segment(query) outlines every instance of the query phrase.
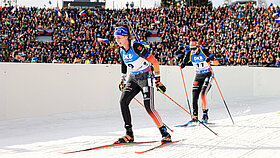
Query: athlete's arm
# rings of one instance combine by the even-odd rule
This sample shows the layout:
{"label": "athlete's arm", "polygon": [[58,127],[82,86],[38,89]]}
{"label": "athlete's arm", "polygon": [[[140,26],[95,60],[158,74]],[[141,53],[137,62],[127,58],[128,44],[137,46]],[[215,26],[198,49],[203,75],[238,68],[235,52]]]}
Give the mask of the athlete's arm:
{"label": "athlete's arm", "polygon": [[145,59],[150,62],[153,66],[155,77],[158,77],[160,74],[159,64],[156,58],[151,54]]}
{"label": "athlete's arm", "polygon": [[189,63],[190,59],[191,51],[186,51],[185,54],[185,56],[182,62],[182,63],[186,64]]}
{"label": "athlete's arm", "polygon": [[166,91],[166,87],[161,83],[160,78],[160,73],[159,64],[156,58],[151,54],[145,59],[148,61],[153,65],[155,77],[155,83],[158,91],[162,92],[160,93],[165,93]]}
{"label": "athlete's arm", "polygon": [[118,49],[119,55],[120,55],[121,63],[121,69],[122,77],[126,77],[127,71],[127,67],[122,58],[120,51],[120,49]]}
{"label": "athlete's arm", "polygon": [[204,49],[202,50],[206,57],[206,62],[208,62],[214,60],[214,56],[208,49]]}
{"label": "athlete's arm", "polygon": [[181,64],[180,67],[183,68],[187,65],[188,62],[189,64],[190,59],[191,51],[186,51],[185,56],[182,61],[183,62],[179,64]]}

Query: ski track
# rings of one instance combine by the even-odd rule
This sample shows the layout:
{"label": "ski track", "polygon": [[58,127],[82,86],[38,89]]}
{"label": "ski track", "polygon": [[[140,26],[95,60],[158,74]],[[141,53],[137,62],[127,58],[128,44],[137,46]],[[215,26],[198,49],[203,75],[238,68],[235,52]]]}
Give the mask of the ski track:
{"label": "ski track", "polygon": [[[264,136],[259,137],[258,139],[253,142],[253,144],[255,144],[253,148],[252,146],[252,149],[239,156],[239,158],[243,158],[247,157],[252,156],[257,153],[255,151],[266,145],[271,141],[269,140],[277,140],[278,137],[278,140],[280,136],[279,132],[277,134],[277,132],[280,128],[279,126],[279,129],[274,129],[276,130],[271,131]],[[267,119],[271,120],[270,118],[265,118],[263,119]],[[279,146],[279,142],[278,142],[274,143],[276,144],[278,143]],[[261,131],[264,132],[268,132],[266,131]],[[280,150],[280,147],[277,149]]]}
{"label": "ski track", "polygon": [[[61,154],[67,152],[90,148],[113,143],[118,137],[123,135],[123,131],[118,131],[107,133],[87,135],[81,135],[77,132],[69,136],[62,137],[58,139],[44,139],[41,141],[30,141],[34,135],[23,134],[23,143],[9,143],[13,145],[0,145],[0,158],[55,158],[89,158],[87,157],[101,158],[105,157],[116,158],[122,157],[123,158],[153,157],[170,158],[219,158],[261,158],[266,157],[275,158],[280,155],[280,124],[279,126],[280,115],[276,112],[272,113],[267,113],[244,116],[234,117],[235,125],[232,125],[230,118],[224,119],[216,120],[214,126],[209,126],[213,131],[218,133],[219,137],[215,135],[202,125],[195,127],[174,127],[171,134],[174,141],[184,139],[184,141],[173,144],[145,153],[138,155],[134,151],[142,151],[151,148],[160,144],[160,142],[149,144],[144,144],[128,146],[123,146],[108,148],[92,151],[87,151],[69,154]],[[140,128],[134,130],[136,142],[142,141],[161,140],[158,129],[152,127]],[[7,122],[3,121],[0,124],[2,131],[1,132],[5,131],[9,132],[8,128],[17,131],[17,125],[22,123],[19,121],[12,126]],[[47,132],[40,135],[34,136],[40,140],[38,136],[47,138],[52,134]],[[5,139],[0,134],[0,138],[7,142],[15,139],[13,137]],[[36,129],[32,124],[32,119],[27,126]],[[16,138],[20,138],[20,133],[18,133]],[[38,121],[34,123],[38,126]],[[18,129],[22,129],[21,124]],[[28,120],[23,122],[27,124]],[[44,124],[41,128],[44,130]],[[110,127],[102,127],[110,129]],[[65,129],[69,130],[69,126]],[[25,144],[24,139],[27,139]],[[64,131],[57,131],[62,133]],[[72,121],[70,118],[68,121]]]}
{"label": "ski track", "polygon": [[[223,135],[218,137],[210,138],[204,138],[205,142],[202,138],[197,138],[202,140],[197,140],[194,138],[188,139],[180,146],[186,146],[188,149],[178,151],[177,154],[173,154],[172,157],[218,157],[219,150],[224,149],[227,153],[227,150],[233,149],[240,150],[245,150],[238,154],[233,155],[229,153],[226,157],[249,157],[255,153],[258,149],[265,148],[265,144],[270,141],[278,138],[280,133],[276,134],[280,127],[276,127],[271,129],[271,127],[265,127],[268,125],[265,122],[271,121],[271,118],[264,117],[260,119],[263,122],[258,122],[258,125],[251,126],[247,126],[245,122],[251,122],[255,121],[255,117],[247,120],[240,121],[236,124],[241,124],[239,125],[227,125],[223,127],[232,127],[222,133],[228,133],[232,130],[236,129],[239,131],[234,134]],[[262,135],[254,139],[250,140],[248,145],[248,140],[240,136],[244,135],[253,134],[261,130]],[[202,125],[196,128],[195,126],[196,130],[201,130]],[[179,146],[170,147],[171,151],[174,148],[179,148]],[[219,128],[211,128],[215,131],[219,131]],[[187,142],[201,142],[196,144],[194,143],[184,143]],[[189,129],[188,127],[184,129]],[[243,128],[240,128],[241,125]],[[177,127],[180,128],[182,127]],[[229,145],[226,144],[231,144]],[[251,156],[254,157],[256,156]]]}

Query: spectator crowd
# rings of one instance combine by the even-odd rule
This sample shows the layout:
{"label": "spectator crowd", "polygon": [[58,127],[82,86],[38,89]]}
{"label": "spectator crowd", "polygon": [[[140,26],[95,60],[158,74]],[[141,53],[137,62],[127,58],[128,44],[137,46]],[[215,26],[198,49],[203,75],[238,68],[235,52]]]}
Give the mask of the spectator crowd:
{"label": "spectator crowd", "polygon": [[[279,57],[280,51],[280,23],[276,23],[280,12],[280,7],[271,6],[267,8],[257,7],[249,4],[214,8],[210,7],[179,7],[144,9],[114,10],[105,9],[91,10],[71,9],[67,8],[63,9],[15,8],[0,8],[0,62],[64,63],[83,64],[116,64],[120,62],[116,44],[113,37],[114,28],[119,25],[131,23],[134,30],[141,40],[146,41],[149,39],[150,31],[157,32],[156,36],[159,36],[160,41],[149,41],[150,50],[159,61],[161,65],[178,65],[177,58],[174,52],[178,49],[178,44],[181,43],[188,45],[190,39],[194,38],[198,39],[201,45],[211,51],[215,57],[214,65],[238,65],[261,66],[280,66],[280,61]],[[42,34],[43,29],[43,34],[51,29],[51,40],[47,41],[38,40],[38,36]]]}

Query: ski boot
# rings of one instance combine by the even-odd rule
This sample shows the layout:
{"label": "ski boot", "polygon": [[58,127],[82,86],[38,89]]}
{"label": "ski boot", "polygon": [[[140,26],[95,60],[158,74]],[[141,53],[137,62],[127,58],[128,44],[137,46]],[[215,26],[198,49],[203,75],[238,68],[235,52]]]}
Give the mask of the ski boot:
{"label": "ski boot", "polygon": [[208,123],[208,118],[209,120],[208,113],[208,108],[207,110],[203,110],[203,116],[201,122],[204,123]]}
{"label": "ski boot", "polygon": [[186,126],[197,125],[198,123],[197,116],[194,116],[196,117],[191,119],[193,120],[188,121],[184,126]]}
{"label": "ski boot", "polygon": [[120,138],[115,142],[113,143],[115,144],[126,143],[130,143],[134,142],[134,137],[132,129],[132,125],[125,125],[126,131],[126,135],[121,138]]}
{"label": "ski boot", "polygon": [[170,142],[172,142],[171,137],[171,136],[167,131],[166,127],[164,126],[160,127],[159,129],[162,135],[162,139],[161,142],[162,144]]}

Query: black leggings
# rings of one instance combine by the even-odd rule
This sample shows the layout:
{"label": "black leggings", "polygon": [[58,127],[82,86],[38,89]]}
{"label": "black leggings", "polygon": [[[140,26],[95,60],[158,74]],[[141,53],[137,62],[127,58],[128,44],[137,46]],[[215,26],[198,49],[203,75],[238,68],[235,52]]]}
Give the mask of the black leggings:
{"label": "black leggings", "polygon": [[153,87],[147,86],[143,87],[143,89],[135,82],[132,80],[130,80],[126,85],[121,96],[120,102],[123,119],[125,123],[125,125],[131,125],[131,116],[129,106],[129,104],[134,97],[141,91],[143,95],[144,103],[145,108],[148,113],[150,116],[154,121],[158,127],[161,127],[163,124],[161,118],[157,112],[154,108],[154,96]]}
{"label": "black leggings", "polygon": [[202,106],[204,111],[208,109],[208,104],[206,96],[211,87],[212,83],[212,76],[211,72],[209,72],[205,74],[196,74],[195,79],[193,83],[192,94],[193,92],[193,114],[194,116],[198,116],[198,101],[200,92],[201,92]]}

